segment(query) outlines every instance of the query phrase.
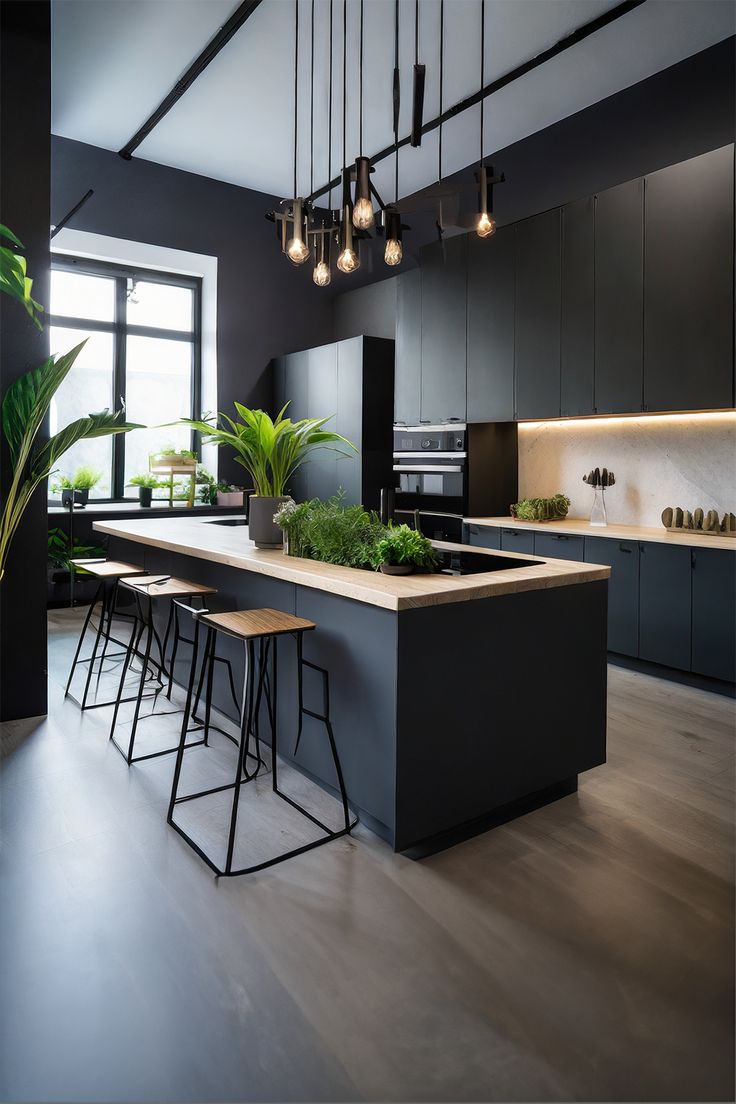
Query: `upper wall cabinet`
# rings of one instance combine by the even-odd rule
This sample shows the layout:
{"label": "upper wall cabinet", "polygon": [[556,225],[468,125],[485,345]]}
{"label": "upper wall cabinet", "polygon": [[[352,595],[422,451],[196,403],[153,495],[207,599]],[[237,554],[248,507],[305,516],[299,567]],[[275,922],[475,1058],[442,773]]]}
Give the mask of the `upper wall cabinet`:
{"label": "upper wall cabinet", "polygon": [[482,239],[473,233],[468,240],[467,343],[467,421],[472,422],[510,421],[514,419],[514,340],[516,236],[514,226],[499,229],[491,239]]}
{"label": "upper wall cabinet", "polygon": [[466,412],[466,303],[467,281],[467,235],[460,235],[430,246],[422,253],[421,334],[421,421],[432,423],[456,419],[465,422]]}
{"label": "upper wall cabinet", "polygon": [[640,179],[625,183],[601,193],[595,199],[595,407],[597,413],[636,413],[642,409],[644,218],[644,182]]}
{"label": "upper wall cabinet", "polygon": [[594,198],[589,197],[567,205],[562,210],[562,224],[561,359],[561,413],[562,417],[594,414]]}
{"label": "upper wall cabinet", "polygon": [[394,421],[408,425],[418,424],[420,416],[421,376],[421,284],[422,274],[420,269],[415,269],[398,276],[397,288],[396,353],[395,376]]}
{"label": "upper wall cabinet", "polygon": [[644,408],[651,411],[705,409],[733,406],[733,312],[734,146],[728,146],[650,174],[645,180],[644,358]]}
{"label": "upper wall cabinet", "polygon": [[515,326],[516,419],[539,419],[560,417],[561,245],[561,211],[556,209],[516,224],[516,301]]}

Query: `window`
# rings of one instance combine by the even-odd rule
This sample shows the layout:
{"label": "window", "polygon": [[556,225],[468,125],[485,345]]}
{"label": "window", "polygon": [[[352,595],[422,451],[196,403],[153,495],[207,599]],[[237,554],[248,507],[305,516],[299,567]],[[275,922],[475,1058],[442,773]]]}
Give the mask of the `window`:
{"label": "window", "polygon": [[50,416],[52,433],[80,416],[106,408],[117,409],[124,400],[127,420],[152,427],[125,434],[79,442],[62,457],[59,475],[71,475],[81,464],[102,472],[102,477],[89,496],[104,500],[124,498],[131,476],[148,471],[150,453],[166,447],[197,449],[196,436],[185,426],[168,425],[182,418],[200,416],[201,313],[201,279],[130,268],[57,254],[52,261],[50,331],[52,352],[64,353],[86,338],[88,342],[52,401]]}

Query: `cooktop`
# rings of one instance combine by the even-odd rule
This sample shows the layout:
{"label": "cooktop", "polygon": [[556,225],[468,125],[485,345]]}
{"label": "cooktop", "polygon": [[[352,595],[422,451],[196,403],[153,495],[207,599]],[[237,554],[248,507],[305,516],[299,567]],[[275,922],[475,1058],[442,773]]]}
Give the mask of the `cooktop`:
{"label": "cooktop", "polygon": [[520,568],[539,565],[543,561],[520,559],[512,559],[491,553],[481,553],[466,551],[443,550],[437,549],[439,560],[438,573],[452,575],[465,575]]}

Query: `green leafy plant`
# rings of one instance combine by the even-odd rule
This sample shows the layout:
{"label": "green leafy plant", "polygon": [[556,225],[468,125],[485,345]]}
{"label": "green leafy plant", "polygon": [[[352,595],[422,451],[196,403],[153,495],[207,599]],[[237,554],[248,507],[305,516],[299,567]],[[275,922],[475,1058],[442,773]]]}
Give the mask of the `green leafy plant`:
{"label": "green leafy plant", "polygon": [[522,500],[511,506],[511,514],[518,519],[531,521],[543,521],[560,519],[566,517],[570,506],[570,499],[564,495],[559,493],[549,498],[530,498]]}
{"label": "green leafy plant", "polygon": [[376,543],[387,532],[376,514],[365,510],[359,505],[343,506],[341,494],[324,501],[315,499],[301,504],[291,502],[283,504],[274,516],[275,521],[288,535],[289,554],[345,566],[369,569],[373,567]]}
{"label": "green leafy plant", "polygon": [[141,473],[130,478],[128,485],[151,489],[155,489],[168,484],[162,483],[153,473]]}
{"label": "green leafy plant", "polygon": [[88,466],[84,465],[79,465],[71,477],[61,475],[54,483],[51,489],[55,492],[71,489],[78,490],[89,490],[95,487],[101,480],[103,473]]}
{"label": "green leafy plant", "polygon": [[222,414],[201,420],[182,420],[202,434],[203,442],[232,447],[236,454],[235,458],[250,474],[257,495],[264,497],[280,497],[287,493],[289,480],[295,471],[306,462],[311,452],[318,448],[330,448],[342,454],[358,450],[345,437],[323,428],[330,418],[304,419],[293,422],[284,415],[289,404],[285,405],[274,421],[264,410],[248,408],[239,403],[234,403],[240,421],[236,421]]}
{"label": "green leafy plant", "polygon": [[[86,342],[82,342],[66,354],[51,356],[38,367],[22,375],[8,387],[2,399],[1,416],[3,434],[11,460],[13,476],[5,495],[0,522],[0,582],[4,576],[10,546],[32,495],[54,470],[61,457],[78,441],[129,431],[140,426],[125,422],[123,410],[112,413],[107,410],[77,419],[42,443],[37,440],[52,400]],[[30,297],[31,284],[25,274],[25,261],[21,267],[24,275],[22,294],[7,257],[1,253],[0,292],[22,302],[34,322],[41,327],[37,317],[38,305]],[[21,246],[17,238],[3,227],[3,236]]]}
{"label": "green leafy plant", "polygon": [[422,569],[431,570],[437,565],[437,555],[429,539],[420,532],[404,524],[396,526],[390,526],[383,537],[379,539],[375,547],[372,562],[377,569],[384,564],[397,566],[408,565]]}
{"label": "green leafy plant", "polygon": [[[33,281],[26,275],[26,258],[6,246],[0,246],[0,291],[21,303],[38,329],[43,329],[37,314],[44,312],[42,305],[32,298],[31,294]],[[19,249],[25,248],[16,235],[5,226],[0,223],[0,236]]]}
{"label": "green leafy plant", "polygon": [[50,564],[58,570],[74,570],[78,574],[86,575],[91,574],[84,569],[72,564],[70,560],[83,557],[90,558],[104,558],[106,554],[104,549],[98,546],[80,544],[75,541],[70,545],[69,536],[62,528],[53,528],[48,531],[48,559]]}

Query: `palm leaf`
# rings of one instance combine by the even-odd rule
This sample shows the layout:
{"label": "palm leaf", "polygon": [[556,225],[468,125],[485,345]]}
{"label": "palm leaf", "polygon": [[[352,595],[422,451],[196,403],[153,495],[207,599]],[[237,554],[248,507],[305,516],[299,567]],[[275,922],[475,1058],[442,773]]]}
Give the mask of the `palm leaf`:
{"label": "palm leaf", "polygon": [[125,422],[123,410],[112,413],[106,410],[74,421],[52,437],[38,450],[33,459],[31,474],[31,479],[42,479],[47,477],[63,454],[76,443],[81,440],[95,438],[130,431],[144,426]]}
{"label": "palm leaf", "polygon": [[52,356],[37,368],[26,373],[8,387],[2,402],[2,424],[13,464],[17,465],[20,459],[24,440],[29,445],[33,442],[43,422],[54,394],[70,370],[87,341],[76,346],[70,352],[56,358]]}

